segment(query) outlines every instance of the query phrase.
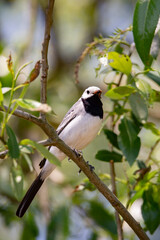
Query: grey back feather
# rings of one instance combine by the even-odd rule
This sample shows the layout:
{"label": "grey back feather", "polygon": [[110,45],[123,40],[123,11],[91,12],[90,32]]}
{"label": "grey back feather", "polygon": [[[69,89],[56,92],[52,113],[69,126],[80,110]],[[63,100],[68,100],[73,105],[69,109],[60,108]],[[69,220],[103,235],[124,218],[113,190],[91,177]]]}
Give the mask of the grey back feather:
{"label": "grey back feather", "polygon": [[82,113],[83,110],[84,112],[84,108],[81,98],[70,108],[70,109],[66,114],[63,119],[59,126],[58,125],[57,131],[56,129],[58,135],[60,135],[64,128],[77,116]]}

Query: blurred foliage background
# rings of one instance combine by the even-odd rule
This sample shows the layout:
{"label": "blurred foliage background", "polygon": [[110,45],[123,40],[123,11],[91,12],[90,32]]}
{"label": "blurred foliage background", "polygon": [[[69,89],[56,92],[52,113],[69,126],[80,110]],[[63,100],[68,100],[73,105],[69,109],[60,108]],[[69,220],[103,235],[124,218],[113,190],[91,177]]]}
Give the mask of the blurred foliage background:
{"label": "blurred foliage background", "polygon": [[[34,239],[41,240],[48,239],[65,240],[63,239],[73,240],[116,239],[114,217],[114,210],[97,191],[91,191],[77,192],[76,186],[85,181],[83,173],[78,176],[78,169],[75,164],[66,160],[63,162],[62,167],[57,169],[43,187],[34,201],[28,213],[24,218],[19,220],[14,214],[18,205],[18,201],[15,197],[10,182],[10,174],[8,170],[11,163],[10,159],[0,160],[0,240],[18,239]],[[75,63],[85,47],[87,43],[91,42],[95,36],[101,35],[105,37],[112,34],[115,28],[125,29],[132,23],[135,0],[85,0],[81,1],[77,0],[59,0],[55,2],[53,24],[49,51],[48,103],[57,115],[48,114],[47,118],[56,128],[67,111],[80,96],[85,88],[91,85],[99,86],[105,93],[106,89],[103,76],[96,77],[95,69],[98,64],[97,58],[93,56],[87,56],[80,67],[79,78],[79,84],[75,84],[74,71]],[[33,68],[35,64],[41,57],[41,49],[44,33],[44,21],[45,19],[44,10],[48,1],[42,0],[0,0],[0,79],[3,87],[11,87],[11,77],[6,64],[6,60],[11,52],[15,70],[27,62],[32,61],[32,63],[23,71],[18,80],[21,84]],[[95,154],[99,149],[108,148],[106,139],[102,132],[83,152],[84,158],[94,165],[98,174],[109,173],[108,164],[95,160]],[[16,133],[19,141],[24,138],[29,138],[36,141],[47,138],[44,134],[37,126],[12,116],[10,123]],[[41,158],[38,154],[33,154],[30,159],[21,158],[24,174],[24,192],[36,175],[33,168],[38,172],[38,165]],[[156,136],[147,131],[142,131],[141,136],[143,147],[142,156],[147,156],[150,148],[156,140]],[[25,97],[40,101],[40,77],[32,83]],[[119,199],[126,204],[126,200],[123,196],[127,195],[125,184],[119,181],[117,184]],[[138,222],[142,219],[139,208],[141,201],[139,200],[132,205],[131,212]],[[159,111],[157,111],[159,105],[155,104],[150,111],[149,118],[153,120],[159,127]],[[124,170],[119,163],[116,163],[116,176],[125,179]],[[126,239],[136,239],[134,234],[127,225],[125,225]],[[133,173],[136,169],[135,165],[127,170],[128,164],[124,164],[128,175],[132,177]],[[104,110],[109,111],[111,103],[104,98]],[[131,44],[133,41],[133,37],[131,33],[127,35],[127,39]],[[141,65],[140,60],[135,53],[132,57]],[[151,238],[156,240],[158,235],[158,230]],[[93,187],[87,181],[88,189],[92,190]],[[105,183],[110,184],[109,177],[107,175]],[[108,75],[108,81],[115,77],[112,75]],[[108,223],[103,221],[103,219],[109,219]],[[152,87],[159,89],[156,84]],[[158,149],[154,154],[159,155]],[[9,97],[9,93],[7,93],[5,98]],[[81,184],[79,188],[84,187]],[[33,164],[32,168],[31,160]]]}

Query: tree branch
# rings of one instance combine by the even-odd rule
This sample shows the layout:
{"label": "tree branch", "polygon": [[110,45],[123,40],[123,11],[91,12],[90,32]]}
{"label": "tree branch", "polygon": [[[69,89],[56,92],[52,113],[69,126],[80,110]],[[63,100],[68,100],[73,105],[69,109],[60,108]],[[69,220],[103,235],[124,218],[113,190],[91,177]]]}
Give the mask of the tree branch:
{"label": "tree branch", "polygon": [[149,161],[150,160],[155,149],[159,143],[160,141],[160,139],[158,139],[151,148],[151,149],[147,158],[145,162],[147,165]]}
{"label": "tree branch", "polygon": [[[40,120],[42,119],[38,118],[35,116],[27,112],[20,110],[16,109],[13,113],[13,115],[17,116],[18,117],[26,120],[36,124],[36,125],[40,126],[42,121]],[[4,111],[4,109],[6,113],[8,111],[8,107],[4,105],[3,104],[3,108],[1,107],[0,106],[0,111]],[[10,108],[9,113],[13,112],[12,111],[12,108]]]}
{"label": "tree branch", "polygon": [[[55,0],[49,0],[48,7],[46,10],[45,30],[44,36],[44,40],[42,44],[42,66],[41,83],[41,103],[46,103],[47,101],[47,85],[48,67],[48,51],[50,36],[50,32],[52,24],[53,19],[52,21],[53,9]],[[41,118],[45,119],[45,113],[42,113],[40,114]]]}

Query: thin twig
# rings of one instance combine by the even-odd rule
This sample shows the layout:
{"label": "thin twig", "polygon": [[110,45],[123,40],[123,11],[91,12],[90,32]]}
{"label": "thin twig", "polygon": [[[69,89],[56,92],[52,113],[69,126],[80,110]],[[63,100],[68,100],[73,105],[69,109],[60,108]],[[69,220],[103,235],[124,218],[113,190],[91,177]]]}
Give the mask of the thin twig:
{"label": "thin twig", "polygon": [[147,165],[149,161],[150,160],[153,153],[153,152],[159,143],[160,141],[160,139],[158,139],[151,148],[151,149],[147,158],[145,162]]}
{"label": "thin twig", "polygon": [[[79,71],[80,65],[83,60],[87,54],[89,54],[92,49],[98,44],[103,44],[107,41],[111,42],[109,43],[111,44],[115,43],[115,42],[123,44],[129,47],[131,47],[129,46],[131,45],[126,42],[119,39],[109,38],[101,38],[103,39],[98,39],[90,43],[89,46],[86,47],[80,56],[76,63],[75,68],[74,74],[75,78],[75,83],[78,84],[79,82]],[[102,50],[101,55],[103,52]],[[99,50],[98,52],[100,52]]]}
{"label": "thin twig", "polygon": [[[116,196],[117,196],[116,183],[115,177],[116,177],[115,171],[115,167],[114,162],[112,159],[110,162],[110,169],[111,177],[112,191],[115,195]],[[115,210],[115,215],[117,226],[118,240],[123,240],[123,235],[122,222],[120,218],[119,213],[116,211]],[[112,131],[114,131],[115,127],[115,118],[113,114],[112,118],[111,127]],[[120,86],[123,75],[121,72],[118,84],[118,86]],[[111,151],[113,151],[113,145],[111,145]],[[114,111],[115,104],[114,102],[113,109]]]}
{"label": "thin twig", "polygon": [[[44,146],[52,146],[54,144],[52,140],[51,139],[47,139],[47,140],[38,141],[38,144],[42,144]],[[0,159],[4,159],[5,158],[9,151],[8,148],[7,150],[3,150],[5,151],[0,152]]]}
{"label": "thin twig", "polygon": [[120,85],[124,74],[122,73],[121,72],[117,86],[118,88]]}
{"label": "thin twig", "polygon": [[0,152],[0,159],[4,159],[7,154],[8,154],[8,150],[3,150],[5,151]]}
{"label": "thin twig", "polygon": [[[37,125],[39,125],[40,126],[42,121],[40,120],[42,119],[38,118],[35,116],[27,112],[20,110],[17,109],[12,113],[13,115],[26,120],[36,124]],[[6,112],[8,111],[8,107],[6,106],[2,106],[4,107],[0,107],[0,111]],[[12,109],[11,110],[10,108],[9,113],[11,113]]]}
{"label": "thin twig", "polygon": [[[128,188],[127,191],[128,198],[127,202],[125,206],[128,211],[131,197],[132,189],[130,185],[129,177],[128,177],[126,168],[125,163],[125,157],[123,157],[122,160],[122,164],[124,175],[126,179],[127,184],[126,182],[126,184]],[[124,220],[122,220],[122,225],[123,227]]]}
{"label": "thin twig", "polygon": [[79,75],[78,77],[80,65],[83,60],[85,57],[90,51],[94,46],[98,44],[98,41],[92,41],[94,42],[90,43],[90,45],[86,47],[80,56],[76,63],[74,74],[75,76],[75,81],[77,85],[79,82]]}
{"label": "thin twig", "polygon": [[[115,196],[117,196],[116,182],[115,178],[116,176],[115,171],[115,167],[114,162],[112,159],[110,162],[110,167],[111,179],[112,191]],[[123,240],[123,235],[122,222],[117,211],[115,211],[116,222],[117,224],[118,240]]]}
{"label": "thin twig", "polygon": [[[42,44],[42,66],[41,83],[41,103],[46,103],[47,101],[47,85],[48,67],[48,50],[50,37],[50,33],[53,20],[52,19],[53,13],[53,9],[55,0],[49,0],[48,8],[46,10],[45,30],[43,43]],[[42,113],[40,114],[41,118],[45,119],[45,113]]]}

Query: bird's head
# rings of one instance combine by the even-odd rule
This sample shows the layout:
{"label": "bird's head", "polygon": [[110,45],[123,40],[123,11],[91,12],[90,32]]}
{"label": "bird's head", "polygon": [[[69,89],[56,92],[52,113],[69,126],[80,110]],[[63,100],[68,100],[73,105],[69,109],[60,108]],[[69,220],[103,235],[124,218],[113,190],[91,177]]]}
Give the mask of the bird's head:
{"label": "bird's head", "polygon": [[92,97],[93,95],[97,95],[100,99],[101,97],[101,93],[102,93],[101,89],[95,86],[90,86],[92,87],[88,87],[84,92],[83,91],[82,98],[85,99]]}

